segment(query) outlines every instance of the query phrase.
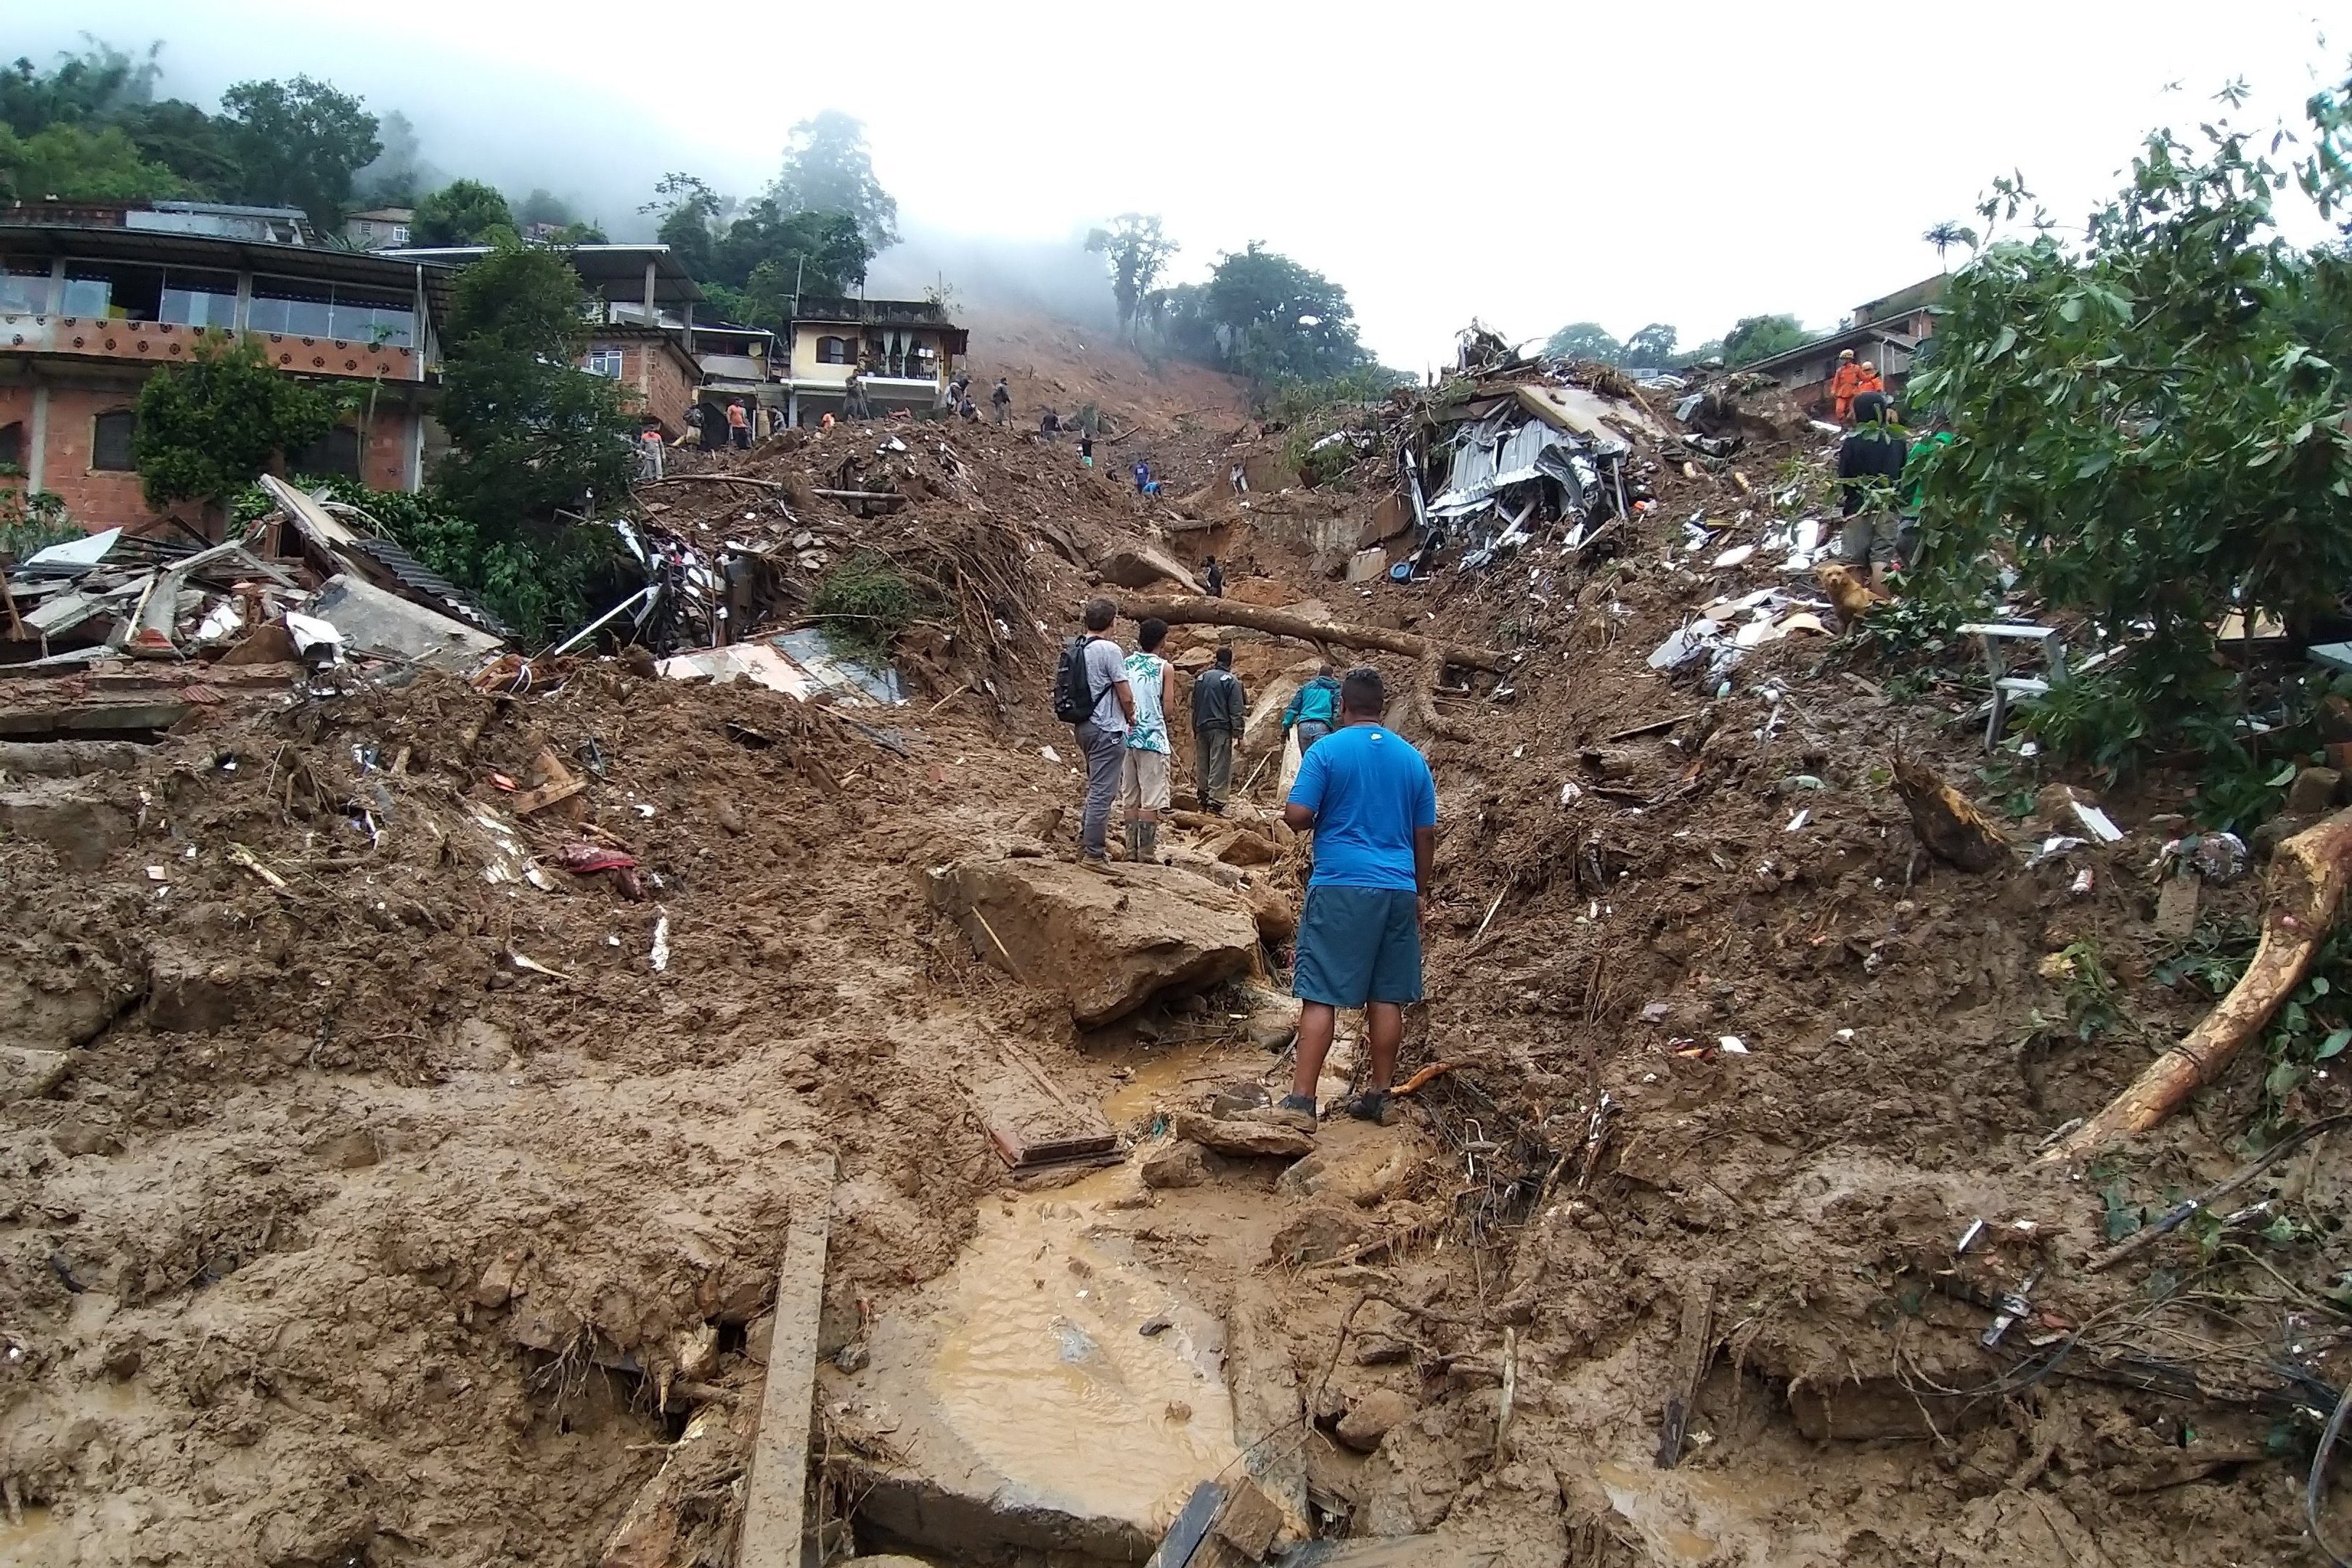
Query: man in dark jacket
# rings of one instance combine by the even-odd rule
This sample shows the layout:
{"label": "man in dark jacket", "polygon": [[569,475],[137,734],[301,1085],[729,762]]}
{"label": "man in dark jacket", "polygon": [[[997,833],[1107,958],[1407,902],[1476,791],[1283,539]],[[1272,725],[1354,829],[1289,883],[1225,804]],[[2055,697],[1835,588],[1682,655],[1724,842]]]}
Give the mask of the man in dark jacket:
{"label": "man in dark jacket", "polygon": [[1221,815],[1229,795],[1235,744],[1246,723],[1247,703],[1243,685],[1232,672],[1233,653],[1230,645],[1218,647],[1213,664],[1195,679],[1192,699],[1198,790],[1202,811]]}
{"label": "man in dark jacket", "polygon": [[1866,570],[1874,585],[1884,588],[1889,566],[1895,562],[1897,522],[1895,488],[1901,478],[1908,451],[1906,433],[1891,420],[1889,401],[1883,393],[1865,392],[1853,398],[1854,428],[1841,439],[1837,476],[1842,482],[1842,511],[1845,518],[1841,553],[1844,563],[1859,574]]}
{"label": "man in dark jacket", "polygon": [[1225,575],[1223,565],[1212,555],[1206,558],[1205,566],[1204,586],[1208,596],[1221,598],[1224,595]]}

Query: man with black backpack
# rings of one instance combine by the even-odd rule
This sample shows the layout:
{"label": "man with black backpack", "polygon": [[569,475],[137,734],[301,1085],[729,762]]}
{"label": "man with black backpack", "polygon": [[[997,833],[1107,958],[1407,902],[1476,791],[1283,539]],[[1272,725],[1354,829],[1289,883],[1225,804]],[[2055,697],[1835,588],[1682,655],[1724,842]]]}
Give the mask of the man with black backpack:
{"label": "man with black backpack", "polygon": [[1087,779],[1082,816],[1081,847],[1085,864],[1108,869],[1107,826],[1120,782],[1127,732],[1136,710],[1123,655],[1118,645],[1105,635],[1116,620],[1117,607],[1108,598],[1097,597],[1087,600],[1081,610],[1086,634],[1066,641],[1055,682],[1055,716],[1075,727],[1077,746],[1086,758]]}

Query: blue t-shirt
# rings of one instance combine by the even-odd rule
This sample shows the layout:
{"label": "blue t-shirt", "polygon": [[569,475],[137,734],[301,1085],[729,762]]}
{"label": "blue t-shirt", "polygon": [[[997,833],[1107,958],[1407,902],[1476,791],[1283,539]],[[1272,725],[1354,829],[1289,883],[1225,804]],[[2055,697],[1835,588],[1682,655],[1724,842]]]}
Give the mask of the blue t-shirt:
{"label": "blue t-shirt", "polygon": [[1433,777],[1422,753],[1400,737],[1375,723],[1358,723],[1333,731],[1306,752],[1288,800],[1316,812],[1312,884],[1410,890],[1415,889],[1413,831],[1436,825],[1436,805]]}

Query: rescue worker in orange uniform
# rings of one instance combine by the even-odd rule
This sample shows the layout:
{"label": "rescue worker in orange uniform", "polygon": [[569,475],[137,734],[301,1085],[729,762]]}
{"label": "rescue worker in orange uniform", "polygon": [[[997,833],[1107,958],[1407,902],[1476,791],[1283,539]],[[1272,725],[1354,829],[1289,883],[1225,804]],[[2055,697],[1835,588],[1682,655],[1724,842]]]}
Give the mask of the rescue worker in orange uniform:
{"label": "rescue worker in orange uniform", "polygon": [[1834,419],[1841,425],[1852,424],[1853,399],[1862,393],[1884,391],[1877,370],[1868,363],[1858,361],[1853,349],[1840,351],[1838,366],[1829,384]]}

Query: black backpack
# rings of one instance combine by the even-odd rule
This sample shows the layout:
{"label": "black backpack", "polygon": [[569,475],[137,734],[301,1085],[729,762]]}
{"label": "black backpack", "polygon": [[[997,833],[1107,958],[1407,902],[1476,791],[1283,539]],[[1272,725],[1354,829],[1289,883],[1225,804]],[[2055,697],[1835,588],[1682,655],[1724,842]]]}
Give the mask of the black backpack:
{"label": "black backpack", "polygon": [[1066,638],[1055,679],[1054,691],[1054,711],[1058,721],[1075,725],[1090,720],[1097,700],[1086,667],[1086,648],[1095,638],[1089,635]]}

